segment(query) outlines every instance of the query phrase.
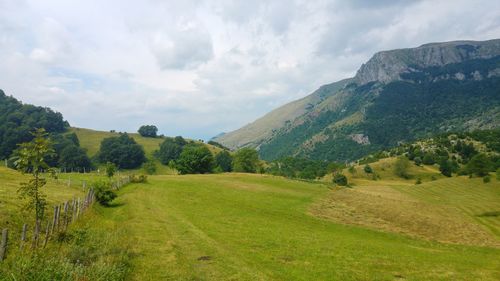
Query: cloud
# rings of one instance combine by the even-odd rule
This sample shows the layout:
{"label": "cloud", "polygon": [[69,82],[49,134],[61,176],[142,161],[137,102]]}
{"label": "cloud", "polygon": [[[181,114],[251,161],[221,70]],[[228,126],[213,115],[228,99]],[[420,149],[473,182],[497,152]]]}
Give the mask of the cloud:
{"label": "cloud", "polygon": [[165,33],[161,31],[155,33],[153,37],[151,47],[161,69],[192,69],[197,67],[201,64],[206,62],[213,58],[213,52],[212,41],[209,33],[205,30],[193,23],[185,23],[172,33]]}
{"label": "cloud", "polygon": [[396,48],[413,47],[429,42],[463,39],[485,40],[500,37],[500,2],[487,0],[469,1],[464,0],[448,1],[369,1],[365,0],[345,1],[280,1],[189,0],[183,1],[79,0],[70,2],[59,0],[35,1],[0,1],[0,88],[26,102],[51,107],[61,112],[72,125],[104,130],[135,131],[141,124],[156,124],[162,133],[197,138],[208,138],[221,132],[236,129],[285,103],[307,95],[321,85],[352,76],[359,67],[377,51]]}

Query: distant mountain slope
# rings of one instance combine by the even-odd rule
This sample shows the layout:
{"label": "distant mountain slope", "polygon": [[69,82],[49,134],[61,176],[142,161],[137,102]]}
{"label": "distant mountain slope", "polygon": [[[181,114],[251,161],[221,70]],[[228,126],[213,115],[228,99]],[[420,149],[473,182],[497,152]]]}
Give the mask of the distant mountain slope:
{"label": "distant mountain slope", "polygon": [[352,160],[372,151],[441,132],[493,128],[500,127],[500,40],[480,41],[461,41],[427,44],[416,48],[379,52],[360,68],[354,78],[323,86],[311,95],[277,109],[258,120],[240,129],[218,137],[216,141],[231,148],[237,148],[246,146],[257,147],[263,159],[273,159],[292,155],[317,159],[340,160]]}

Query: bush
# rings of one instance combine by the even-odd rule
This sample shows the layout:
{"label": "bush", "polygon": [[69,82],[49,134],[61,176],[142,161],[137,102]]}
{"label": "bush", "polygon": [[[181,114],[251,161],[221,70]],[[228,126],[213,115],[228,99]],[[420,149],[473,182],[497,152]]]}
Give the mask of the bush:
{"label": "bush", "polygon": [[114,200],[117,196],[115,192],[113,191],[112,191],[110,182],[104,181],[99,181],[95,182],[91,185],[94,191],[95,197],[97,202],[104,206],[109,206],[109,203]]}
{"label": "bush", "polygon": [[416,184],[415,182],[416,185],[422,184],[422,181],[420,177],[419,176],[416,180]]}
{"label": "bush", "polygon": [[333,183],[334,183],[340,186],[347,186],[348,184],[348,180],[346,176],[341,173],[335,173],[333,177]]}
{"label": "bush", "polygon": [[417,166],[421,166],[422,164],[422,159],[420,157],[416,157],[413,159],[415,163]]}
{"label": "bush", "polygon": [[174,161],[178,159],[183,149],[183,148],[186,144],[185,140],[181,137],[177,137],[173,139],[169,138],[165,139],[161,145],[159,151],[157,151],[156,155],[162,164],[167,165],[168,165],[170,161]]}
{"label": "bush", "polygon": [[483,178],[483,183],[488,183],[492,180],[491,179],[489,175],[485,176]]}
{"label": "bush", "polygon": [[348,172],[353,175],[357,174],[355,173],[357,172],[355,167],[353,166],[351,166],[348,168]]}
{"label": "bush", "polygon": [[133,183],[147,183],[147,175],[136,175],[134,174],[130,176],[130,182]]}
{"label": "bush", "polygon": [[142,167],[145,172],[150,175],[153,175],[157,170],[156,164],[152,161],[148,161],[144,163]]}
{"label": "bush", "polygon": [[373,172],[373,170],[371,166],[367,164],[364,166],[364,172],[368,174],[374,173]]}
{"label": "bush", "polygon": [[105,170],[107,177],[111,178],[112,177],[113,177],[117,169],[116,165],[114,163],[108,162],[107,162],[105,166]]}
{"label": "bush", "polygon": [[405,179],[409,179],[410,177],[408,170],[409,170],[410,166],[410,161],[404,156],[397,159],[394,166],[394,173],[398,176]]}

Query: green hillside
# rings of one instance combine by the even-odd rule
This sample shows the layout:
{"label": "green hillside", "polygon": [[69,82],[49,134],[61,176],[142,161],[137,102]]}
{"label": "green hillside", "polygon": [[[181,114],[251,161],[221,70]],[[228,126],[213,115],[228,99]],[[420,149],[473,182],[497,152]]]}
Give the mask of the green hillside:
{"label": "green hillside", "polygon": [[[372,181],[360,176],[352,179],[356,186],[351,189],[333,189],[327,184],[301,182],[272,176],[244,174],[222,174],[218,175],[150,176],[148,183],[129,185],[119,191],[119,199],[109,208],[98,206],[70,231],[70,237],[84,231],[96,237],[108,237],[110,243],[92,247],[81,253],[82,257],[106,250],[102,257],[81,266],[75,276],[93,276],[98,268],[104,276],[126,276],[130,280],[398,280],[496,280],[500,273],[500,254],[498,230],[499,216],[486,215],[500,208],[500,182],[485,184],[464,177],[429,181],[417,187],[410,181],[391,179]],[[349,198],[364,200],[365,209],[354,209],[342,204],[342,212],[351,216],[348,222],[337,216],[331,198],[337,198],[336,202],[351,202]],[[411,225],[411,219],[428,221],[428,226],[448,222],[447,216],[454,219],[454,224],[437,227],[435,232],[420,232]],[[8,183],[6,192],[0,193],[0,202],[13,202],[17,178],[13,176],[2,179]],[[58,259],[72,254],[79,240],[70,239],[56,245]],[[360,213],[368,219],[386,220],[383,228],[378,228],[361,219]],[[464,229],[456,236],[452,233],[446,236],[438,230],[456,230],[456,224]],[[61,267],[53,264],[37,269],[38,274]],[[22,273],[5,268],[6,264],[0,264],[0,272],[11,272],[16,276]],[[66,272],[73,272],[72,263],[60,262]],[[423,167],[422,173],[435,174],[435,169]],[[373,164],[376,171],[390,163]],[[91,174],[74,176],[89,179],[96,176]],[[388,217],[384,210],[393,210],[393,217]],[[116,254],[128,252],[126,260]],[[122,269],[115,274],[105,268]],[[434,242],[448,239],[448,243]],[[389,209],[380,208],[381,202]]]}
{"label": "green hillside", "polygon": [[[500,124],[500,78],[498,70],[500,66],[500,39],[487,41],[459,41],[424,45],[416,48],[386,51],[375,54],[367,63],[363,64],[354,78],[323,86],[309,96],[278,108],[260,119],[235,131],[219,136],[215,140],[231,148],[246,146],[258,148],[262,158],[272,160],[290,156],[322,160],[339,161],[352,161],[377,150],[389,148],[403,142],[408,142],[446,132],[458,132],[497,128]],[[282,112],[287,117],[280,127],[276,127],[276,120],[282,120],[274,114]],[[303,101],[311,101],[301,107],[293,107]],[[255,135],[257,131],[265,131],[266,134]]]}
{"label": "green hillside", "polygon": [[[120,136],[118,132],[110,132],[100,131],[82,128],[76,128],[72,127],[68,132],[74,132],[78,136],[80,143],[81,147],[87,150],[89,156],[94,156],[99,150],[101,142],[104,138]],[[155,138],[151,138],[143,137],[136,133],[129,133],[130,136],[133,137],[136,142],[144,147],[145,152],[148,158],[152,156],[153,151],[158,149],[159,145],[164,139],[160,137]]]}

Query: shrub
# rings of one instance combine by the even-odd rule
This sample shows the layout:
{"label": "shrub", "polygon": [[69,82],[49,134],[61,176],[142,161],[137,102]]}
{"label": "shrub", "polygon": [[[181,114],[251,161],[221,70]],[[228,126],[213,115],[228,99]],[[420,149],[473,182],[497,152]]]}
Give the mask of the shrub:
{"label": "shrub", "polygon": [[354,166],[351,166],[348,168],[348,172],[353,175],[356,174],[357,171],[356,170]]}
{"label": "shrub", "polygon": [[133,183],[146,183],[147,181],[147,175],[136,175],[134,174],[130,176],[130,182]]}
{"label": "shrub", "polygon": [[107,162],[105,166],[105,170],[107,177],[111,178],[112,177],[113,177],[117,169],[116,165],[114,163],[108,162]]}
{"label": "shrub", "polygon": [[413,159],[415,163],[417,166],[421,166],[422,164],[422,159],[420,157],[416,157]]}
{"label": "shrub", "polygon": [[483,183],[488,183],[492,180],[491,179],[489,175],[485,176],[483,178]]}
{"label": "shrub", "polygon": [[371,166],[367,164],[364,166],[364,172],[368,174],[374,173],[373,172],[373,170]]}
{"label": "shrub", "polygon": [[334,183],[340,186],[347,186],[348,184],[348,180],[346,176],[341,173],[335,173],[333,177],[333,183]]}
{"label": "shrub", "polygon": [[154,174],[157,170],[156,164],[152,161],[148,161],[144,163],[142,167],[145,172],[150,175]]}
{"label": "shrub", "polygon": [[416,184],[415,182],[416,185],[422,184],[422,181],[420,177],[419,176],[416,180]]}
{"label": "shrub", "polygon": [[95,182],[91,185],[94,191],[95,197],[97,201],[98,202],[102,205],[105,206],[109,206],[109,203],[114,200],[117,196],[115,192],[113,191],[112,191],[110,182],[106,181],[99,181]]}
{"label": "shrub", "polygon": [[409,170],[410,166],[410,161],[404,156],[397,159],[394,166],[394,173],[398,176],[405,179],[409,179],[410,177],[408,170]]}

